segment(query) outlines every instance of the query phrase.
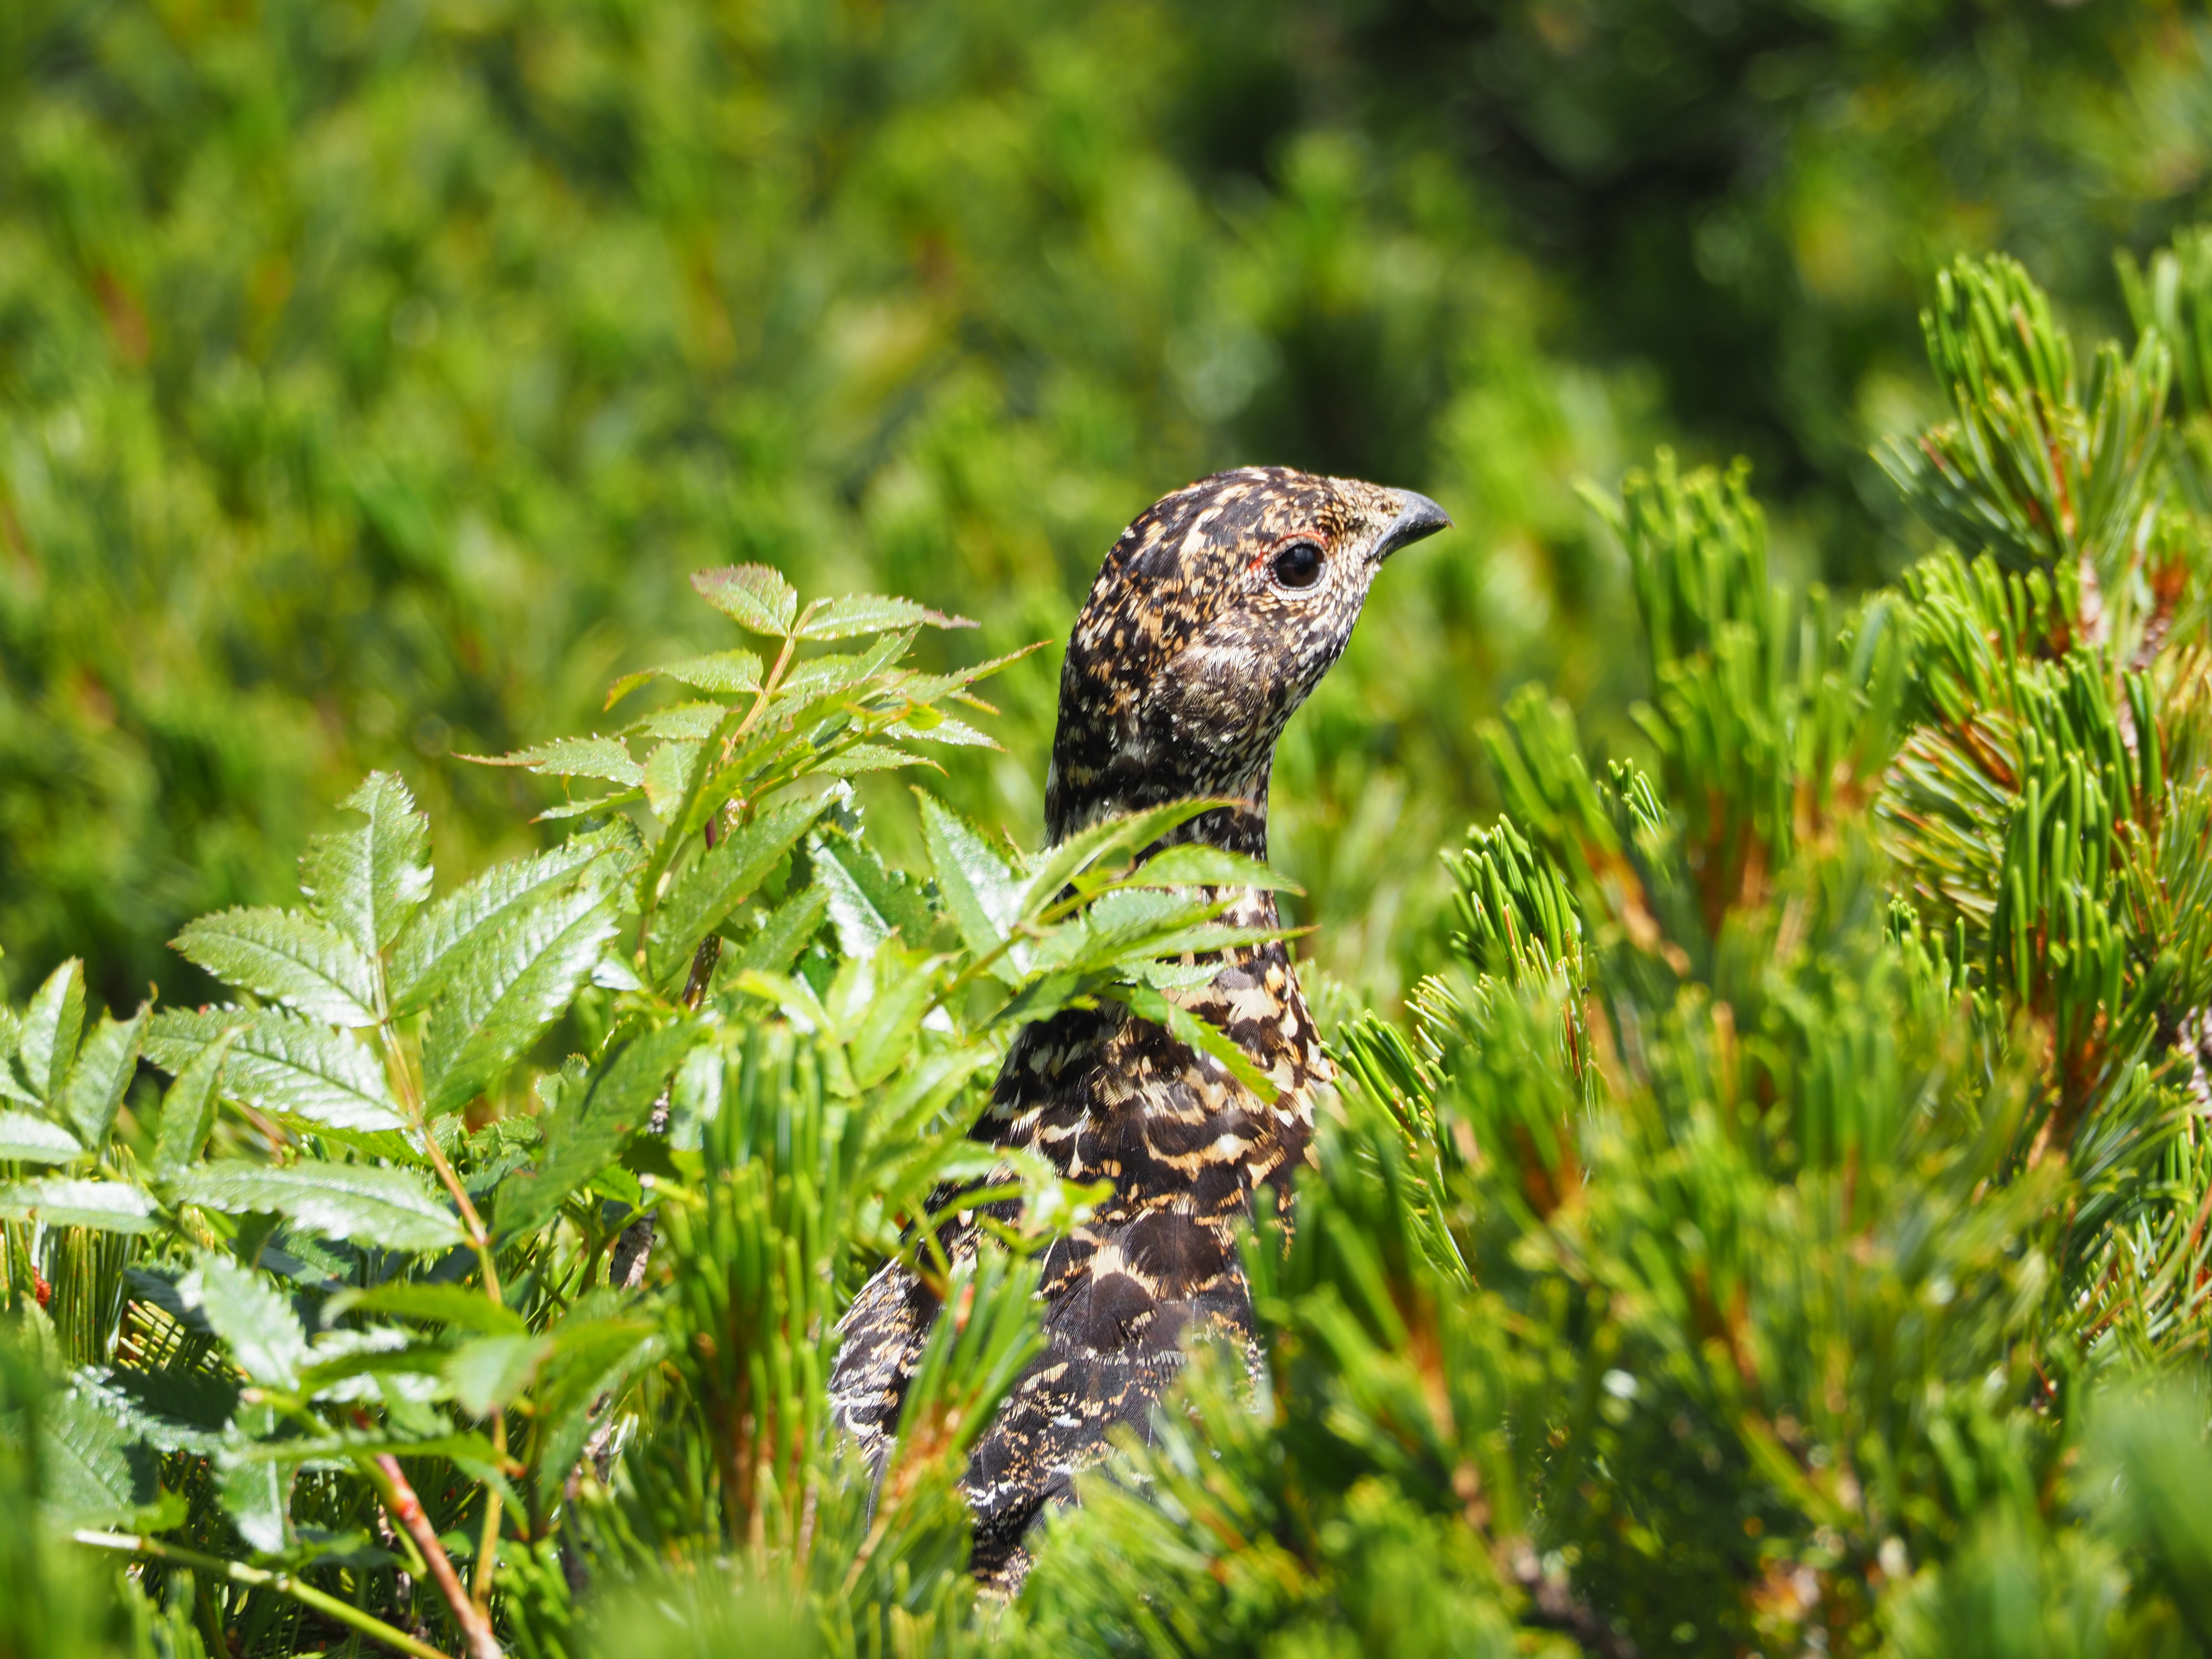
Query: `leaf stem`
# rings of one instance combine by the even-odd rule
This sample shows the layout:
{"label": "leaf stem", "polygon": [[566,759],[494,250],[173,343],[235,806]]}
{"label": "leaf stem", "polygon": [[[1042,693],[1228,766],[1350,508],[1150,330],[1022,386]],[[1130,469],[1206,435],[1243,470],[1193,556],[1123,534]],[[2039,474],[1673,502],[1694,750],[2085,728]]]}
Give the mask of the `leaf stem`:
{"label": "leaf stem", "polygon": [[292,1598],[383,1644],[420,1659],[450,1659],[440,1650],[286,1572],[273,1572],[175,1546],[151,1537],[80,1529],[71,1534],[80,1545],[167,1561],[251,1589],[268,1589]]}
{"label": "leaf stem", "polygon": [[[462,1182],[437,1142],[413,1068],[398,1046],[394,1030],[388,1021],[378,1029],[393,1073],[397,1073],[403,1108],[420,1132],[434,1172],[454,1200],[479,1263],[485,1297],[496,1307],[505,1306],[489,1233]],[[490,1654],[498,1652],[482,1609],[488,1605],[495,1565],[501,1506],[500,1492],[487,1480],[483,1528],[475,1569],[475,1606]],[[506,1449],[504,1413],[498,1411],[494,1417],[494,1443],[503,1455]],[[453,1569],[441,1554],[430,1565],[443,1589]],[[385,1455],[378,1461],[389,1463],[401,1491],[413,1500],[394,1460]],[[475,1650],[475,1632],[462,1620]]]}
{"label": "leaf stem", "polygon": [[414,1542],[465,1636],[471,1659],[503,1659],[486,1613],[471,1599],[396,1457],[389,1453],[376,1453],[363,1466],[391,1514]]}

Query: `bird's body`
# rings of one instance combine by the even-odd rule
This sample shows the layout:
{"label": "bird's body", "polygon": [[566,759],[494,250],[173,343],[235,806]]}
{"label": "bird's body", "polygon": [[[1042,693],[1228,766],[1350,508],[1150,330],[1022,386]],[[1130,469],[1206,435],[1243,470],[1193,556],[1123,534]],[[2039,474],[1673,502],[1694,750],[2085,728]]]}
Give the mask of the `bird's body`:
{"label": "bird's body", "polygon": [[[1279,1092],[1267,1103],[1216,1061],[1116,1005],[1069,1010],[1021,1030],[1002,1068],[976,1139],[1036,1152],[1071,1180],[1112,1182],[1112,1196],[1047,1252],[1041,1268],[1047,1351],[1031,1364],[973,1453],[963,1487],[976,1516],[975,1572],[1010,1589],[1027,1568],[1022,1538],[1043,1504],[1066,1493],[1074,1472],[1102,1455],[1114,1424],[1145,1426],[1193,1338],[1211,1333],[1249,1346],[1254,1336],[1251,1305],[1235,1244],[1261,1185],[1272,1186],[1287,1218],[1294,1170],[1309,1155],[1314,1094],[1332,1075],[1285,944],[1273,940],[1222,951],[1211,981],[1170,995],[1233,1039]],[[1340,653],[1382,558],[1449,521],[1425,497],[1276,469],[1248,469],[1206,479],[1164,499],[1133,524],[1111,550],[1069,642],[1047,800],[1047,836],[1055,843],[1109,814],[1201,796],[1235,803],[1194,817],[1170,836],[1265,858],[1269,767],[1282,726]],[[895,1431],[906,1383],[938,1311],[935,1297],[909,1269],[893,1262],[866,1285],[847,1315],[831,1387],[834,1415],[866,1445],[879,1450]],[[1240,889],[1221,920],[1231,927],[1271,929],[1278,924],[1273,894]],[[945,1239],[954,1254],[974,1248],[972,1220]]]}

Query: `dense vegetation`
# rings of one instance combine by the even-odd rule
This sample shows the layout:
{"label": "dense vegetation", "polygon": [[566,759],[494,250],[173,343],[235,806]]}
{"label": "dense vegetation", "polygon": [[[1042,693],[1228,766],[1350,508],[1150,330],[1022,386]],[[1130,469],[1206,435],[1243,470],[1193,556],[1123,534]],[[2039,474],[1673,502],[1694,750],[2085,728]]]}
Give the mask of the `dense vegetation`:
{"label": "dense vegetation", "polygon": [[[1030,860],[918,791],[926,879],[886,867],[849,781],[987,742],[977,684],[1007,661],[939,673],[911,665],[920,635],[963,620],[878,595],[806,601],[764,565],[702,570],[696,592],[757,641],[618,678],[608,707],[659,684],[677,698],[605,733],[550,740],[497,763],[565,781],[566,841],[434,896],[428,823],[391,774],[372,775],[301,862],[303,906],[235,908],[195,920],[175,945],[239,1000],[92,1018],[74,960],[5,1018],[0,1148],[24,1173],[0,1189],[12,1300],[7,1480],[43,1525],[0,1534],[21,1652],[274,1653],[367,1639],[416,1655],[613,1652],[647,1615],[679,1649],[781,1624],[798,1649],[918,1655],[1001,1642],[1050,1652],[1740,1650],[2174,1654],[2212,1644],[2212,1454],[2203,1444],[2212,1207],[2212,538],[2197,503],[2212,501],[2212,233],[2130,275],[2143,327],[2085,366],[2018,265],[1960,261],[1941,277],[1927,336],[1954,416],[1885,456],[1904,494],[1954,541],[1855,606],[1776,584],[1744,472],[1635,471],[1602,513],[1628,553],[1650,684],[1641,757],[1592,771],[1565,706],[1530,688],[1486,737],[1509,810],[1452,860],[1460,932],[1402,1024],[1367,1013],[1336,1029],[1347,1076],[1287,1249],[1263,1217],[1248,1248],[1269,1370],[1201,1351],[1178,1403],[1049,1527],[1035,1576],[1011,1607],[976,1601],[956,1480],[967,1449],[1036,1342],[1030,1256],[1095,1195],[964,1139],[1011,1031],[1079,1000],[1117,999],[1265,1087],[1237,1048],[1175,999],[1236,933],[1212,920],[1265,866],[1158,838],[1199,803],[1109,819]],[[827,1334],[861,1275],[902,1249],[946,1301],[879,1483],[824,1425]],[[946,1182],[1020,1202],[977,1261],[934,1258],[929,1203]],[[173,1076],[155,1109],[119,1117],[141,1058]],[[579,1050],[545,1069],[526,1057],[557,1024]]]}
{"label": "dense vegetation", "polygon": [[[2014,251],[2094,337],[2125,325],[2109,250],[2146,252],[2204,210],[2212,30],[2181,0],[1990,7],[1976,0],[1292,0],[708,5],[699,0],[15,1],[0,9],[0,938],[18,1000],[73,955],[109,1004],[215,994],[165,943],[204,910],[285,900],[299,849],[368,770],[397,769],[437,817],[447,876],[532,846],[525,793],[447,761],[586,729],[617,668],[708,647],[682,583],[692,568],[764,560],[812,592],[896,592],[978,618],[992,653],[1060,636],[1110,537],[1160,494],[1217,466],[1273,460],[1427,490],[1464,528],[1399,566],[1283,757],[1276,855],[1306,889],[1321,959],[1362,994],[1394,999],[1445,945],[1437,846],[1497,807],[1474,727],[1538,674],[1615,744],[1638,688],[1620,556],[1573,495],[1671,442],[1692,459],[1755,461],[1785,574],[1854,585],[1895,576],[1923,545],[1868,450],[1936,416],[1913,321],[1932,272],[1957,252]],[[1006,756],[950,767],[949,798],[1033,845],[1055,665],[1043,655],[1006,683]],[[901,862],[920,858],[911,810],[896,787],[869,792]]]}
{"label": "dense vegetation", "polygon": [[[0,16],[0,1655],[812,1653],[2212,1653],[2212,233],[2174,229],[2203,170],[2206,34],[2175,13],[1620,3],[1447,8],[793,9],[32,5]],[[1201,1352],[1176,1405],[1053,1521],[1018,1601],[980,1603],[964,1570],[962,1455],[1036,1343],[1030,1258],[1093,1196],[963,1139],[1013,1030],[1077,999],[1115,999],[1240,1066],[1175,1000],[1231,888],[1296,877],[1322,927],[1305,968],[1345,1074],[1287,1251],[1262,1219],[1250,1244],[1266,1374]],[[1275,873],[1200,848],[1145,856],[1179,807],[1032,853],[1058,638],[1107,536],[1161,489],[1252,451],[1432,489],[1468,528],[1391,566],[1349,656],[1285,743]],[[866,1273],[903,1249],[941,1181],[1002,1181],[1022,1219],[958,1278],[880,1487],[823,1429],[830,1326]],[[1995,236],[2022,249],[2066,307],[2011,260],[1937,254]]]}

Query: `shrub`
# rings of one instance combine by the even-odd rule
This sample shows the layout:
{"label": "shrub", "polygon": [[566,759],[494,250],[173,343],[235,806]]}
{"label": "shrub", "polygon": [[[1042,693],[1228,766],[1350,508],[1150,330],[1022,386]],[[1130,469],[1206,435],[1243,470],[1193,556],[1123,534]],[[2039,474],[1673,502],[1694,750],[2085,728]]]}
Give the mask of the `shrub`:
{"label": "shrub", "polygon": [[[1146,854],[1194,803],[1110,821],[1029,860],[919,791],[924,877],[887,866],[849,781],[986,738],[976,685],[1006,659],[940,673],[909,665],[918,632],[959,620],[873,595],[807,602],[761,566],[701,572],[698,593],[758,641],[617,680],[609,708],[652,682],[678,696],[634,721],[497,758],[563,782],[566,842],[433,896],[427,825],[398,779],[373,775],[302,862],[303,905],[204,916],[176,941],[236,1002],[88,1019],[80,971],[64,965],[0,1030],[9,1346],[0,1479],[40,1523],[0,1537],[20,1651],[275,1652],[362,1638],[413,1653],[711,1651],[739,1639],[834,1653],[1629,1652],[2179,1653],[2212,1645],[2212,1460],[2203,1446],[2212,1111],[2212,565],[2199,426],[2212,280],[2191,242],[2138,278],[2139,342],[2081,367],[2033,284],[2007,261],[1961,262],[1942,276],[1926,331],[1954,417],[1885,458],[1908,500],[1950,540],[1893,591],[1847,604],[1777,586],[1747,476],[1656,465],[1596,504],[1628,555],[1650,681],[1638,753],[1594,764],[1564,705],[1524,690],[1487,737],[1507,814],[1451,858],[1458,934],[1401,1019],[1361,1014],[1334,1035],[1346,1077],[1286,1251],[1262,1228],[1247,1249],[1267,1361],[1261,1378],[1200,1352],[1172,1407],[1049,1522],[1030,1584],[1010,1607],[977,1601],[956,1482],[967,1448],[1036,1345],[1030,1257],[1097,1195],[965,1139],[1012,1031],[1079,999],[1116,999],[1237,1068],[1239,1051],[1164,995],[1227,932],[1216,892],[1275,878],[1207,848]],[[946,1297],[889,1468],[874,1481],[823,1421],[831,1326],[862,1276],[901,1249]],[[989,1182],[1021,1215],[973,1265],[931,1259],[928,1202],[943,1182]],[[172,1078],[157,1102],[131,1085],[142,1058]]]}

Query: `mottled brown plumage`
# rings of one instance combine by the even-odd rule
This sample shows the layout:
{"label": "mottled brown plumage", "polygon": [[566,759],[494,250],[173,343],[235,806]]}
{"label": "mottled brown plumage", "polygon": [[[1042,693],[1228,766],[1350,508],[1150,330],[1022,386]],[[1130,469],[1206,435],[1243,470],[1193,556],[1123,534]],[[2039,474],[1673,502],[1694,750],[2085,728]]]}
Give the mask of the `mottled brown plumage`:
{"label": "mottled brown plumage", "polygon": [[[1010,1589],[1027,1568],[1022,1537],[1043,1505],[1067,1492],[1073,1473],[1100,1456],[1115,1423],[1143,1427],[1181,1364],[1184,1341],[1207,1331],[1249,1344],[1253,1316],[1234,1241],[1260,1184],[1273,1186],[1287,1216],[1294,1168],[1309,1155],[1313,1091],[1332,1076],[1285,946],[1269,942],[1224,953],[1213,979],[1176,999],[1230,1035],[1282,1092],[1267,1104],[1212,1060],[1115,1006],[1066,1012],[1021,1032],[1005,1062],[976,1139],[1037,1151],[1071,1179],[1113,1182],[1113,1195],[1088,1222],[1052,1246],[1042,1266],[1047,1350],[1029,1369],[974,1452],[963,1486],[976,1517],[975,1571]],[[1286,720],[1343,651],[1378,565],[1390,552],[1449,523],[1427,498],[1353,481],[1257,467],[1216,475],[1164,498],[1129,526],[1109,553],[1069,641],[1046,804],[1048,839],[1055,843],[1108,814],[1203,795],[1236,802],[1192,821],[1175,835],[1264,858],[1272,751]],[[845,1318],[830,1392],[836,1419],[873,1450],[893,1435],[908,1376],[938,1310],[934,1297],[911,1273],[893,1263],[866,1285]],[[1267,928],[1278,923],[1273,895],[1244,890],[1223,920]],[[945,1241],[954,1252],[974,1248],[972,1222]]]}

